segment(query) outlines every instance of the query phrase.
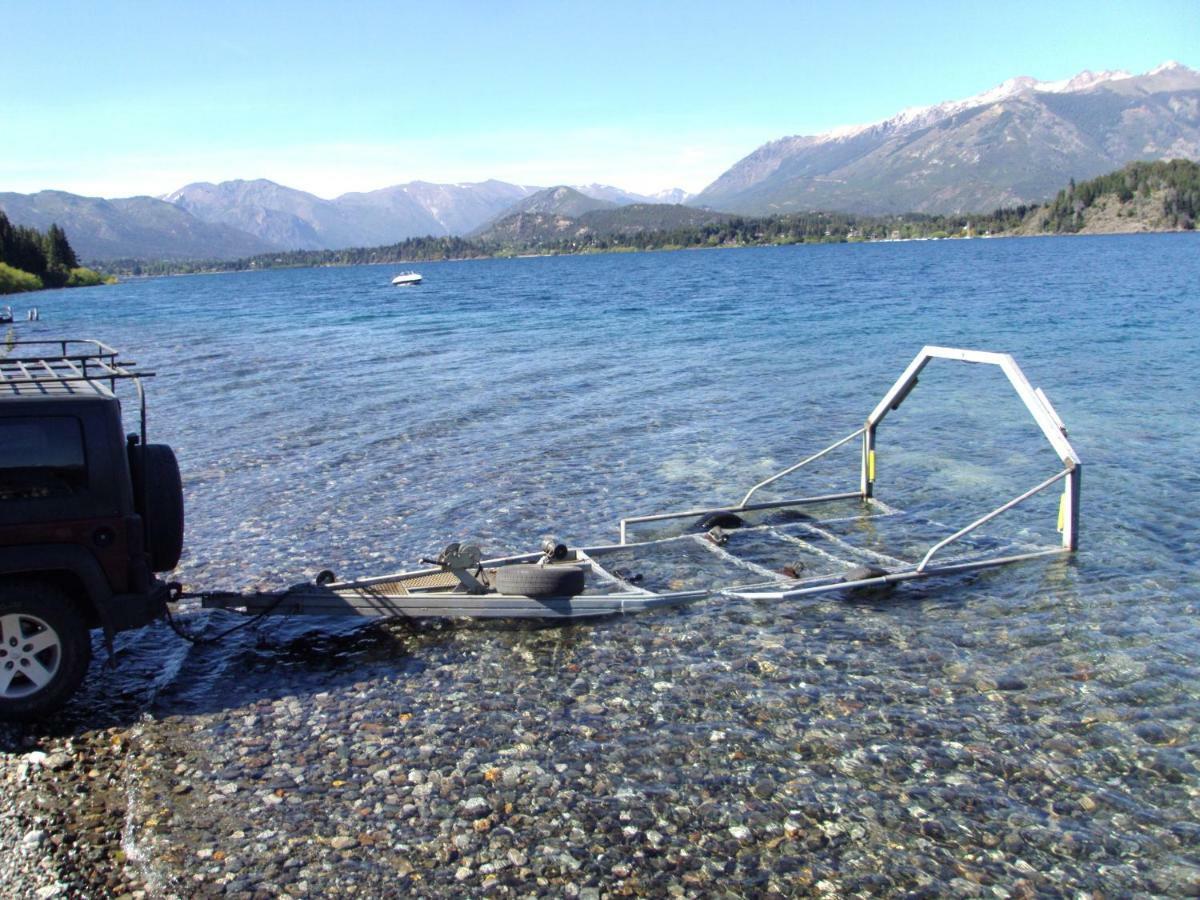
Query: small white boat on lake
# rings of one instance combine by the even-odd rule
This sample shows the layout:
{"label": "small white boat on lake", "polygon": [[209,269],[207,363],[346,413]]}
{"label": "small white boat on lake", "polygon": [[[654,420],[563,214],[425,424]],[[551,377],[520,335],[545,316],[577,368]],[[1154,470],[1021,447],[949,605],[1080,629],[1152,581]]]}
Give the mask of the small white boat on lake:
{"label": "small white boat on lake", "polygon": [[422,280],[422,275],[418,273],[409,271],[401,273],[394,277],[391,284],[401,286],[407,286],[420,284]]}

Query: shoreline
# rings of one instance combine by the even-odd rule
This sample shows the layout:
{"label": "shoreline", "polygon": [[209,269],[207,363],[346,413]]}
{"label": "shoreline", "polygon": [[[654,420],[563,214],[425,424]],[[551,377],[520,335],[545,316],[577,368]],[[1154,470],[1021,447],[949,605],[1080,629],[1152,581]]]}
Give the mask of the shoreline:
{"label": "shoreline", "polygon": [[624,245],[603,249],[587,249],[568,252],[500,253],[432,259],[400,259],[387,261],[302,263],[267,266],[233,267],[233,260],[228,267],[141,275],[122,274],[116,283],[160,278],[308,269],[335,269],[368,266],[390,266],[472,262],[490,260],[506,260],[670,252],[737,250],[743,249],[870,244],[939,243],[981,240],[1034,238],[1069,238],[1177,234],[1196,234],[1194,229],[1173,228],[1169,229],[1135,229],[1118,231],[1038,232],[988,234],[967,236],[884,238],[722,244],[706,246],[670,246],[641,248]]}

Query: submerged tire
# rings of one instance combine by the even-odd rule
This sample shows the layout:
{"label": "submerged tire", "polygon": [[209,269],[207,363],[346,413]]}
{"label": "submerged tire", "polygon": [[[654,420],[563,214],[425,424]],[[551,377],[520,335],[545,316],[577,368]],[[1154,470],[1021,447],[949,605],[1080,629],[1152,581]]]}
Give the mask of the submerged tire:
{"label": "submerged tire", "polygon": [[512,564],[496,569],[495,588],[500,594],[525,596],[537,599],[560,598],[572,597],[583,592],[585,585],[585,574],[582,568],[574,566],[541,566],[533,564]]}
{"label": "submerged tire", "polygon": [[52,584],[34,580],[18,580],[0,585],[0,721],[24,721],[50,713],[64,704],[76,690],[86,674],[91,658],[90,634],[81,610],[62,589]]}
{"label": "submerged tire", "polygon": [[876,566],[863,564],[850,569],[843,575],[841,580],[844,582],[849,582],[881,577],[888,575],[887,570]]}
{"label": "submerged tire", "polygon": [[726,529],[735,529],[744,526],[744,520],[739,516],[730,512],[715,512],[705,516],[696,522],[696,527],[703,531],[708,531],[715,527]]}
{"label": "submerged tire", "polygon": [[[892,592],[897,585],[891,582],[875,585],[859,585],[846,588],[847,596],[868,599],[884,597]],[[865,564],[853,568],[844,573],[841,580],[845,582],[851,582],[883,577],[890,574],[887,570],[873,565]]]}
{"label": "submerged tire", "polygon": [[168,445],[148,444],[131,450],[131,463],[136,505],[144,520],[146,546],[151,558],[151,569],[156,572],[170,571],[176,567],[182,554],[184,535],[184,511],[181,478],[175,454]]}

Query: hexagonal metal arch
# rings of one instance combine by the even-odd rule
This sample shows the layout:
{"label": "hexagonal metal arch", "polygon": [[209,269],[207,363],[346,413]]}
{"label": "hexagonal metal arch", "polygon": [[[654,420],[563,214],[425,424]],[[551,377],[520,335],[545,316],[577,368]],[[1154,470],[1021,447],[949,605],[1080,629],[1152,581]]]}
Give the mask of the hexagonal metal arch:
{"label": "hexagonal metal arch", "polygon": [[1011,354],[931,346],[924,346],[867,418],[864,428],[860,486],[863,497],[872,497],[875,477],[875,441],[877,427],[889,412],[898,408],[915,385],[922,370],[933,358],[999,366],[1040,429],[1065,466],[1063,471],[930,549],[920,568],[924,568],[933,554],[941,547],[1059,480],[1066,479],[1066,485],[1060,514],[1063,547],[1074,552],[1078,547],[1079,497],[1082,462],[1067,437],[1067,429],[1041,388],[1034,388]]}

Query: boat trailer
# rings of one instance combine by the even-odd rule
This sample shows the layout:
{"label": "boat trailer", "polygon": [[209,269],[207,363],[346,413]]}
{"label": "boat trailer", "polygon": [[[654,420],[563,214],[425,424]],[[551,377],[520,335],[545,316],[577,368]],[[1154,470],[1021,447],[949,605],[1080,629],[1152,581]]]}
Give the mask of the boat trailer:
{"label": "boat trailer", "polygon": [[[420,570],[341,581],[327,570],[314,581],[280,592],[252,594],[216,593],[177,595],[201,598],[202,607],[238,610],[252,615],[303,614],[378,617],[488,617],[554,619],[596,617],[679,605],[713,596],[759,600],[787,600],[821,593],[879,591],[901,582],[943,576],[1074,553],[1078,546],[1081,461],[1067,438],[1067,430],[1044,392],[1033,387],[1010,354],[928,346],[921,350],[856,431],[750,487],[737,504],[626,517],[619,522],[619,543],[570,548],[549,538],[537,552],[485,560],[473,544],[452,544]],[[1024,492],[956,530],[908,517],[875,497],[877,429],[885,418],[905,401],[926,365],[934,359],[998,366],[1061,461],[1062,468]],[[760,490],[857,440],[861,443],[857,490],[775,500],[754,500]],[[1058,513],[1059,546],[1042,547],[978,537],[979,528],[1060,482],[1064,483]],[[866,522],[874,530],[913,526],[930,534],[931,545],[901,557],[851,540]],[[631,542],[630,527],[673,523],[699,524],[690,532]],[[962,551],[957,557],[944,553],[952,544]]]}

